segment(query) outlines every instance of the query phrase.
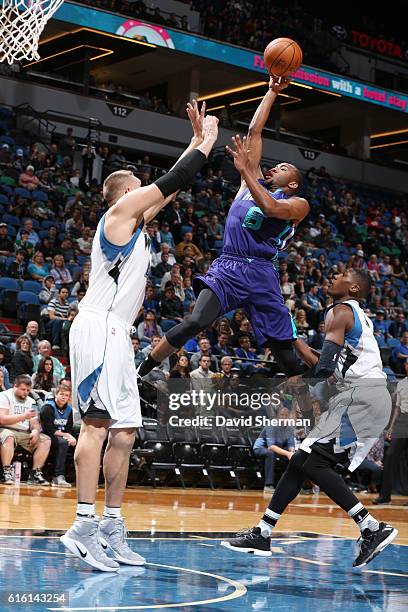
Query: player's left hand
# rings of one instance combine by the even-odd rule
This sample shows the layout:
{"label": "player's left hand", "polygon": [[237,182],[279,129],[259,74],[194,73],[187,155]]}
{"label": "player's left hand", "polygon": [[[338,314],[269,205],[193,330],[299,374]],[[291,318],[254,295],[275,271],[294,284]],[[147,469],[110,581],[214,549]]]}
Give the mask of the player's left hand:
{"label": "player's left hand", "polygon": [[250,151],[247,147],[247,138],[245,135],[242,140],[239,134],[231,138],[236,149],[233,149],[226,145],[226,151],[233,156],[234,160],[234,164],[237,170],[241,173],[248,167],[248,155]]}
{"label": "player's left hand", "polygon": [[194,138],[202,140],[203,125],[203,121],[205,116],[206,105],[205,100],[202,104],[200,111],[197,100],[193,98],[192,103],[188,102],[186,110],[193,129]]}

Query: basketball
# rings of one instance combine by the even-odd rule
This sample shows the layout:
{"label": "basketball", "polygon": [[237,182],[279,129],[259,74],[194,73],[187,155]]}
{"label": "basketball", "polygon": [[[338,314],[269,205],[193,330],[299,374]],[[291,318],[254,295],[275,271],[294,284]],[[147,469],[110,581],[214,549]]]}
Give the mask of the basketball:
{"label": "basketball", "polygon": [[281,77],[289,75],[297,71],[302,62],[303,55],[300,47],[294,40],[287,38],[277,38],[268,44],[264,52],[264,62],[269,74],[274,76]]}

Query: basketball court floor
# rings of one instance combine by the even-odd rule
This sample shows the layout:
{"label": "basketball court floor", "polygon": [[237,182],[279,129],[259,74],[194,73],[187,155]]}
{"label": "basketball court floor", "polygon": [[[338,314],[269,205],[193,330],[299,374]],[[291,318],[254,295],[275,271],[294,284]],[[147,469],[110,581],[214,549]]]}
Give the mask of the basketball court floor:
{"label": "basketball court floor", "polygon": [[[172,609],[182,611],[235,612],[257,610],[320,612],[347,610],[351,612],[381,611],[402,612],[408,610],[408,507],[403,506],[407,498],[395,497],[391,506],[377,507],[370,504],[371,496],[362,495],[361,499],[377,518],[391,523],[399,529],[399,538],[363,570],[357,571],[351,569],[358,531],[353,522],[323,494],[298,497],[281,520],[272,542],[273,556],[269,558],[233,553],[219,545],[221,539],[241,528],[254,525],[269,500],[260,491],[251,492],[137,488],[127,490],[123,511],[129,530],[130,546],[147,558],[146,567],[124,567],[114,574],[94,572],[68,553],[59,542],[59,536],[71,523],[75,510],[75,491],[30,488],[23,484],[19,487],[0,486],[0,611],[29,610],[106,611]],[[103,490],[98,495],[97,511],[102,511]]]}

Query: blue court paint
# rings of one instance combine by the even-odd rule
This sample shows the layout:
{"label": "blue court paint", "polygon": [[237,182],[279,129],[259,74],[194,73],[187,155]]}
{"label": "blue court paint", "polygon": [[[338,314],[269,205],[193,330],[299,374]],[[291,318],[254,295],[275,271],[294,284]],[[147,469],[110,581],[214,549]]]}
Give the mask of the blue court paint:
{"label": "blue court paint", "polygon": [[[272,559],[231,552],[219,546],[219,539],[202,539],[170,533],[168,538],[136,537],[130,540],[130,546],[148,559],[147,567],[122,567],[117,574],[93,572],[71,555],[66,554],[57,537],[18,535],[12,537],[0,536],[0,612],[13,612],[18,609],[38,612],[53,609],[101,611],[172,609],[180,611],[205,612],[272,610],[276,612],[321,612],[334,611],[361,612],[376,611],[405,612],[408,608],[408,547],[395,545],[389,547],[361,572],[351,570],[355,547],[355,541],[330,536],[307,534],[276,534],[272,542],[274,553]],[[51,603],[20,606],[7,604],[4,595],[9,592],[67,593],[70,602],[63,607]]]}

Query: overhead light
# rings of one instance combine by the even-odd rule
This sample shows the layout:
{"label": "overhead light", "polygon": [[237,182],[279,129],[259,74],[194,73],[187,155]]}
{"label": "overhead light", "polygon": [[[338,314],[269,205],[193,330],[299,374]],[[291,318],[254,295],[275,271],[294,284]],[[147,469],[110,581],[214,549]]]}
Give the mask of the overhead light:
{"label": "overhead light", "polygon": [[208,108],[207,107],[206,112],[210,112],[221,109],[225,108],[225,105],[221,105],[219,106]]}
{"label": "overhead light", "polygon": [[229,104],[229,106],[236,106],[244,104],[250,102],[259,100],[263,98],[265,96],[258,96],[256,97],[255,97],[239,101]]}
{"label": "overhead light", "polygon": [[325,94],[337,97],[342,97],[342,95],[338,93],[332,92],[325,90],[317,88],[311,88],[322,93],[326,93]]}
{"label": "overhead light", "polygon": [[371,139],[384,137],[394,135],[405,133],[408,133],[408,129],[399,129],[401,130],[397,130],[379,133],[373,134],[370,137]]}
{"label": "overhead light", "polygon": [[225,95],[236,93],[257,87],[264,86],[266,85],[266,81],[260,81],[262,82],[257,82],[250,84],[237,87],[229,89],[223,90],[209,94],[200,96],[197,100],[198,102],[215,98]]}
{"label": "overhead light", "polygon": [[95,33],[104,37],[109,37],[122,40],[133,43],[153,48],[157,48],[157,45],[136,39],[131,38],[109,33],[91,28],[85,27],[81,27],[74,30],[66,32],[61,33],[41,40],[40,45],[43,45],[47,43],[72,34],[76,34],[83,31],[88,32]]}
{"label": "overhead light", "polygon": [[290,84],[293,85],[300,87],[302,87],[306,89],[313,89],[313,87],[305,84],[292,81],[291,82]]}
{"label": "overhead light", "polygon": [[90,57],[91,61],[95,60],[100,58],[114,53],[113,50],[106,49],[89,45],[84,45],[82,44],[50,55],[43,57],[38,60],[29,63],[24,66],[24,68],[28,68],[28,67],[54,58],[71,52],[83,48],[92,49],[97,50],[103,52],[98,55],[91,58]]}
{"label": "overhead light", "polygon": [[385,148],[388,147],[395,146],[408,143],[408,140],[403,140],[401,141],[397,141],[389,143],[382,144],[376,145],[371,145],[370,148],[371,149]]}

